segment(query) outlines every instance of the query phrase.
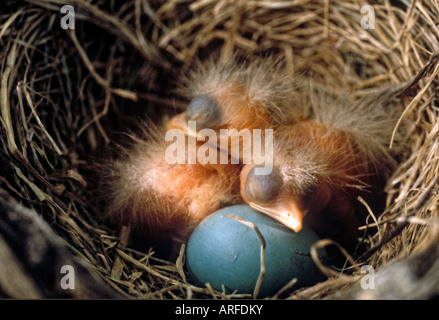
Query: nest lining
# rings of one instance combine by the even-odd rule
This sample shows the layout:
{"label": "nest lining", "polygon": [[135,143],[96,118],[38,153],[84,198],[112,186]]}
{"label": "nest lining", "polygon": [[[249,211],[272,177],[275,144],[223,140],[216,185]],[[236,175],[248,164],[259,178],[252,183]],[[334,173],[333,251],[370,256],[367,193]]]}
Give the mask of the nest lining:
{"label": "nest lining", "polygon": [[[438,49],[437,4],[433,1],[381,1],[377,2],[313,1],[288,2],[268,1],[165,1],[150,3],[143,1],[128,1],[121,4],[103,0],[92,3],[83,1],[28,0],[23,2],[7,1],[1,4],[0,26],[1,132],[1,187],[26,206],[40,213],[69,244],[75,253],[90,263],[114,290],[126,297],[159,298],[241,297],[194,286],[185,278],[183,253],[175,262],[158,259],[151,251],[139,252],[129,246],[129,228],[112,228],[96,218],[101,208],[86,187],[94,178],[89,158],[115,139],[138,118],[148,117],[160,122],[184,107],[186,99],[172,93],[179,75],[184,74],[197,59],[227,60],[236,57],[254,58],[267,55],[283,59],[291,73],[298,73],[363,94],[385,85],[403,83],[413,78],[424,66],[430,66],[418,83],[395,102],[401,110],[400,125],[404,125],[405,135],[399,143],[407,150],[398,157],[399,165],[387,184],[387,202],[384,212],[372,212],[371,218],[378,231],[368,239],[370,250],[356,263],[367,263],[378,270],[395,261],[407,260],[429,247],[437,235],[439,150],[437,93],[439,68],[434,58]],[[342,296],[360,281],[359,274],[347,275],[340,273],[327,281],[295,293],[290,298],[329,298]],[[60,7],[64,4],[73,5],[76,13],[76,30],[60,29]],[[372,5],[375,11],[375,30],[361,28],[361,6]]]}

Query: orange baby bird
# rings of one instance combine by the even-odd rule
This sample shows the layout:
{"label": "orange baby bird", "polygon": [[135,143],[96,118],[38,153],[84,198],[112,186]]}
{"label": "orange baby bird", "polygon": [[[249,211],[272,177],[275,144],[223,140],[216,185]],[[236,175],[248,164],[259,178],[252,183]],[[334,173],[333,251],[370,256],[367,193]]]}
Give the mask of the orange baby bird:
{"label": "orange baby bird", "polygon": [[[150,129],[142,137],[133,137],[132,146],[122,149],[117,160],[113,161],[107,171],[105,179],[107,183],[106,190],[107,205],[106,214],[113,221],[133,226],[135,230],[154,238],[174,238],[177,242],[186,241],[195,226],[208,215],[224,205],[239,203],[239,167],[231,164],[187,164],[188,154],[187,142],[184,156],[186,163],[170,163],[166,155],[172,142],[165,141],[165,132],[158,130]],[[199,143],[196,148],[200,147]]]}
{"label": "orange baby bird", "polygon": [[327,88],[320,92],[304,85],[304,95],[308,97],[313,118],[292,125],[279,127],[275,133],[275,141],[273,171],[268,175],[255,175],[255,164],[246,164],[241,173],[241,194],[244,201],[258,211],[262,212],[279,221],[295,231],[300,231],[305,222],[323,236],[352,238],[359,235],[358,228],[362,222],[356,209],[358,202],[357,197],[375,199],[383,180],[389,173],[394,163],[387,146],[394,123],[385,106],[370,103],[374,100],[368,97],[361,100],[332,98],[332,94],[323,93]]}

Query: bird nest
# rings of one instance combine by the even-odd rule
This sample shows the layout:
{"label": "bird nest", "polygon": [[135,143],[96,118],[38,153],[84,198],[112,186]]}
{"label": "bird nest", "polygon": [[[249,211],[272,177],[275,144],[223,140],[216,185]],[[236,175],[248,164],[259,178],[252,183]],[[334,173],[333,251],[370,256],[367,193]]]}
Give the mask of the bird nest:
{"label": "bird nest", "polygon": [[[92,165],[107,146],[120,141],[120,134],[147,117],[158,124],[185,108],[188,100],[174,92],[180,78],[198,60],[208,59],[225,61],[235,58],[255,59],[267,56],[283,59],[288,71],[364,94],[388,85],[407,84],[403,93],[395,97],[394,105],[400,116],[394,131],[404,128],[403,135],[397,142],[389,140],[389,148],[403,147],[397,156],[398,166],[386,184],[386,207],[377,213],[364,201],[371,214],[365,224],[375,231],[364,239],[368,247],[361,256],[350,258],[344,270],[323,269],[329,280],[291,293],[290,299],[345,298],[430,298],[439,293],[439,249],[438,245],[439,175],[438,73],[439,5],[435,0],[415,1],[347,1],[333,0],[275,1],[271,0],[125,1],[42,0],[6,1],[0,3],[0,102],[1,110],[0,145],[1,173],[0,178],[2,210],[2,226],[0,230],[0,251],[11,256],[18,267],[0,276],[0,295],[14,297],[60,297],[205,298],[231,298],[235,295],[193,285],[184,270],[184,250],[172,261],[158,257],[152,248],[131,247],[129,227],[112,225],[98,218],[104,208],[89,188],[97,178]],[[89,279],[76,271],[77,278],[85,285],[82,290],[58,290],[61,265],[85,267],[94,276]],[[373,267],[375,274],[375,289],[365,290],[362,284],[364,264]],[[74,8],[74,19],[69,20],[65,5]]]}

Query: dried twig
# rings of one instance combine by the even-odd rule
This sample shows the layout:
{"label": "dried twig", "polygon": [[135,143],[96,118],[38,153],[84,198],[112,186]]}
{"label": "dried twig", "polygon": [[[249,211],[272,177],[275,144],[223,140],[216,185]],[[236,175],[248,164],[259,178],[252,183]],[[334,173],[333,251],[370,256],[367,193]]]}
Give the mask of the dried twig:
{"label": "dried twig", "polygon": [[233,215],[227,214],[226,217],[233,219],[253,229],[256,233],[259,240],[261,244],[260,255],[260,271],[254,290],[253,294],[253,298],[256,299],[259,293],[265,274],[265,247],[266,245],[265,240],[259,229],[256,225],[251,222],[241,218]]}

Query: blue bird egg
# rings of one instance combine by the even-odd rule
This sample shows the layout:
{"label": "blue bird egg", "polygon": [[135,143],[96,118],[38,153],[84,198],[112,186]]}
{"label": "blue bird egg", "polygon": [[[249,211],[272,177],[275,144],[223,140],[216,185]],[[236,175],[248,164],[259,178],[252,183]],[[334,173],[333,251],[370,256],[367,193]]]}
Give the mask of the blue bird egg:
{"label": "blue bird egg", "polygon": [[[265,252],[265,273],[258,297],[265,297],[274,295],[291,280],[296,277],[298,280],[292,289],[313,285],[324,280],[324,276],[315,264],[310,255],[310,247],[320,238],[310,229],[305,227],[297,233],[265,215],[254,210],[247,205],[236,205],[221,209],[210,215],[199,224],[192,234],[188,242],[186,252],[186,265],[191,278],[196,285],[203,286],[208,283],[217,290],[222,291],[222,284],[228,293],[234,292],[252,294],[261,270],[261,243],[254,229],[225,215],[233,215],[251,222],[258,227],[266,243]],[[319,249],[319,255],[326,256],[325,250]]]}

